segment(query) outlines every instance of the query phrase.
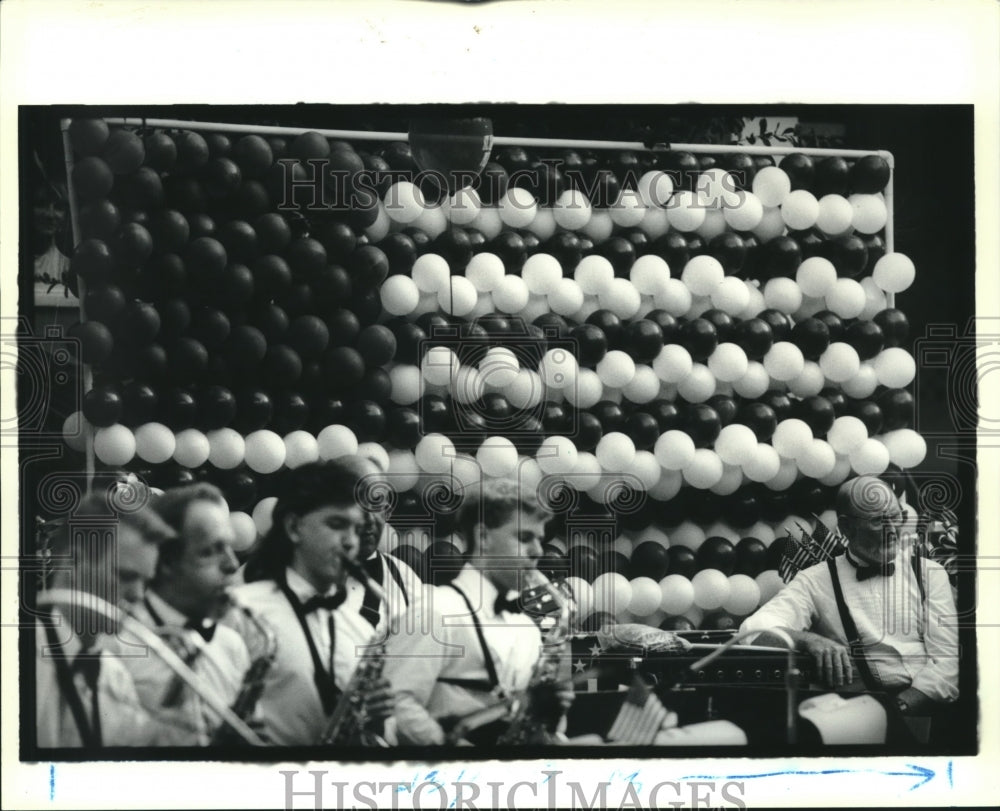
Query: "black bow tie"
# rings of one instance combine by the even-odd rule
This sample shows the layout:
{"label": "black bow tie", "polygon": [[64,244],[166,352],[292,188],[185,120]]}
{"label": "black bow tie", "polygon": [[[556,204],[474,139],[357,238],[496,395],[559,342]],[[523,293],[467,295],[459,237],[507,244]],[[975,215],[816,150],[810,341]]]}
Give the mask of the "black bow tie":
{"label": "black bow tie", "polygon": [[506,611],[510,613],[523,613],[523,608],[518,597],[512,600],[503,595],[498,596],[494,604],[494,613],[498,614],[502,611]]}
{"label": "black bow tie", "polygon": [[895,570],[895,564],[891,562],[885,564],[869,566],[863,566],[856,564],[849,558],[847,559],[855,566],[857,579],[860,582],[876,577],[890,577],[894,576]]}
{"label": "black bow tie", "polygon": [[342,605],[346,598],[346,590],[341,590],[332,595],[315,595],[307,600],[303,605],[303,613],[308,614],[321,609],[325,609],[332,612],[341,605]]}
{"label": "black bow tie", "polygon": [[216,623],[206,619],[199,620],[193,619],[189,619],[185,626],[185,628],[197,631],[206,643],[212,642],[216,628]]}

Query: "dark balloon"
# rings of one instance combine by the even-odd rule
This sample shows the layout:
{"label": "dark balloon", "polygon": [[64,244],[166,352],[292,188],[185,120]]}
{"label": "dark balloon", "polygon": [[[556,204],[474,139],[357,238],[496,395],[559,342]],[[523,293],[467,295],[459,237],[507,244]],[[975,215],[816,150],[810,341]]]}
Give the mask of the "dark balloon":
{"label": "dark balloon", "polygon": [[873,321],[858,320],[848,327],[845,334],[845,339],[857,352],[859,357],[862,361],[872,359],[881,352],[885,344],[885,339],[881,327]]}
{"label": "dark balloon", "polygon": [[888,162],[879,155],[867,155],[856,161],[850,172],[850,186],[855,193],[870,194],[881,192],[886,186],[890,178],[890,168]]}
{"label": "dark balloon", "polygon": [[868,265],[868,249],[863,239],[858,234],[847,234],[830,241],[827,246],[827,256],[837,270],[838,276],[850,278],[857,278],[864,273]]}
{"label": "dark balloon", "polygon": [[609,349],[623,349],[625,339],[625,328],[618,316],[608,310],[601,309],[594,312],[587,318],[586,323],[598,327],[606,337]]}
{"label": "dark balloon", "polygon": [[[659,353],[662,349],[664,344],[664,337],[662,329],[653,320],[641,319],[628,324],[625,328],[625,336],[624,340],[625,350],[636,361],[642,363],[650,363]],[[589,325],[583,325],[578,329],[583,329]]]}
{"label": "dark balloon", "polygon": [[673,274],[677,277],[691,257],[691,253],[686,238],[680,233],[673,230],[653,240],[649,247],[649,252],[658,256],[666,261]]}
{"label": "dark balloon", "polygon": [[802,251],[798,243],[790,236],[779,236],[768,241],[764,247],[763,256],[763,268],[766,278],[788,277],[793,278],[803,259]]}
{"label": "dark balloon", "polygon": [[661,434],[669,430],[682,430],[684,423],[684,418],[680,408],[672,401],[664,399],[658,399],[642,407],[643,410],[652,415],[657,421],[659,430]]}
{"label": "dark balloon", "polygon": [[882,330],[885,347],[899,347],[907,342],[909,331],[909,323],[905,314],[900,310],[893,308],[889,308],[876,313],[872,320]]}
{"label": "dark balloon", "polygon": [[759,442],[769,442],[777,426],[777,417],[774,410],[768,405],[759,401],[750,401],[743,404],[739,409],[736,421],[752,429]]}
{"label": "dark balloon", "polygon": [[835,413],[832,405],[825,397],[819,396],[805,397],[793,407],[793,414],[808,424],[812,430],[815,437],[820,438],[824,437],[832,426],[835,419]]}
{"label": "dark balloon", "polygon": [[775,340],[771,326],[766,320],[755,317],[746,320],[737,325],[734,331],[734,340],[744,351],[749,359],[760,361],[771,348]]}
{"label": "dark balloon", "polygon": [[736,527],[747,527],[756,523],[761,518],[760,506],[756,489],[745,487],[740,489],[735,493],[726,497],[724,511],[727,519]]}
{"label": "dark balloon", "polygon": [[876,400],[883,413],[883,430],[888,431],[910,427],[913,421],[914,407],[914,397],[909,391],[900,388],[886,389],[879,395]]}
{"label": "dark balloon", "polygon": [[666,576],[670,563],[670,558],[667,549],[660,544],[652,541],[646,541],[638,544],[633,550],[627,575],[630,579],[641,576],[648,577],[658,582]]}
{"label": "dark balloon", "polygon": [[846,196],[848,192],[849,167],[846,160],[838,155],[824,158],[816,163],[815,170],[815,194],[817,198],[830,194]]}
{"label": "dark balloon", "polygon": [[579,363],[584,366],[593,367],[602,359],[608,350],[608,342],[602,328],[590,323],[585,323],[573,328],[570,335],[577,348],[577,358]]}
{"label": "dark balloon", "polygon": [[234,427],[241,432],[247,433],[265,428],[270,424],[274,410],[273,403],[270,396],[263,390],[250,389],[238,392],[236,397],[237,403],[237,412],[234,420]]}
{"label": "dark balloon", "polygon": [[627,417],[624,428],[626,433],[632,440],[637,450],[650,450],[655,444],[660,434],[658,422],[653,415],[641,411],[637,411]]}
{"label": "dark balloon", "polygon": [[605,400],[597,403],[590,409],[590,413],[594,415],[600,422],[603,434],[615,432],[623,432],[625,428],[625,424],[626,416],[621,405],[613,401]]}
{"label": "dark balloon", "polygon": [[803,357],[809,360],[817,361],[829,346],[830,342],[829,330],[825,322],[814,317],[810,317],[799,322],[794,326],[791,336],[793,342],[802,351]]}
{"label": "dark balloon", "polygon": [[704,318],[696,318],[683,324],[680,331],[680,342],[688,351],[694,361],[704,363],[717,347],[719,342],[718,333],[712,322]]}
{"label": "dark balloon", "polygon": [[669,560],[667,574],[679,574],[689,579],[693,578],[699,569],[694,551],[684,546],[670,546],[667,551]]}
{"label": "dark balloon", "polygon": [[721,426],[724,427],[730,424],[736,419],[738,411],[738,407],[734,399],[727,395],[720,394],[711,396],[705,403],[715,410],[719,417]]}
{"label": "dark balloon", "polygon": [[780,160],[779,167],[790,177],[792,190],[804,189],[812,191],[815,181],[816,169],[812,158],[801,153],[791,153]]}
{"label": "dark balloon", "polygon": [[235,397],[229,389],[216,385],[212,385],[205,388],[201,393],[198,399],[200,421],[205,430],[213,430],[229,426],[235,418],[237,410],[237,402]]}
{"label": "dark balloon", "polygon": [[742,238],[734,232],[726,231],[713,238],[709,244],[709,253],[721,263],[727,275],[739,274],[743,267],[747,256],[747,247]]}
{"label": "dark balloon", "polygon": [[792,416],[792,402],[787,393],[776,390],[768,390],[758,401],[772,409],[779,423],[784,420]]}
{"label": "dark balloon", "polygon": [[599,419],[587,411],[579,411],[576,415],[576,429],[570,436],[579,451],[592,451],[603,436],[603,430]]}
{"label": "dark balloon", "polygon": [[753,537],[745,537],[738,542],[735,547],[736,557],[736,564],[734,568],[734,574],[743,574],[755,578],[767,568],[767,548],[763,542]]}
{"label": "dark balloon", "polygon": [[696,447],[703,448],[712,444],[718,437],[721,430],[721,421],[716,411],[709,405],[702,403],[690,405],[685,411],[684,417],[685,429],[692,439]]}
{"label": "dark balloon", "polygon": [[881,432],[883,427],[884,417],[881,409],[875,402],[868,400],[849,400],[847,408],[847,413],[860,419],[866,426],[869,436],[873,436]]}
{"label": "dark balloon", "polygon": [[793,327],[792,319],[787,315],[775,309],[765,309],[755,317],[764,321],[771,327],[774,342],[786,341],[790,339],[791,332]]}

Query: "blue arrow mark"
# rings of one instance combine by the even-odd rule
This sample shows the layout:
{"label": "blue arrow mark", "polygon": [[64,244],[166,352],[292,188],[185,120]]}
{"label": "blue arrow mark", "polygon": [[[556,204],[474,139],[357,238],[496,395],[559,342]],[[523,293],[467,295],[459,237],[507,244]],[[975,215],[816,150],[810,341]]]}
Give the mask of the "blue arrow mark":
{"label": "blue arrow mark", "polygon": [[54,800],[55,786],[55,768],[54,764],[50,764],[49,777],[49,783],[50,801]]}
{"label": "blue arrow mark", "polygon": [[839,769],[817,770],[783,770],[765,773],[730,775],[723,776],[715,775],[692,775],[686,776],[681,779],[725,779],[734,780],[764,778],[784,776],[822,776],[826,775],[867,773],[880,774],[888,776],[901,776],[921,779],[908,789],[912,791],[922,786],[934,778],[935,774],[934,770],[913,764],[907,764],[908,771],[898,771],[894,772],[868,769]]}

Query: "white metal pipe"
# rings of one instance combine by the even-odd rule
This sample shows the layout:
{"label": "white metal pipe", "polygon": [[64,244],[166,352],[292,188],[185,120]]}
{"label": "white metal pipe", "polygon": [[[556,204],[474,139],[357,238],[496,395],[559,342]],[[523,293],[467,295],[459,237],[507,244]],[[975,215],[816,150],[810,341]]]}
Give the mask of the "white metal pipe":
{"label": "white metal pipe", "polygon": [[[325,137],[349,140],[380,141],[407,141],[409,134],[397,132],[372,132],[360,130],[320,129],[302,127],[272,126],[217,122],[207,122],[170,119],[127,117],[119,118],[109,117],[104,119],[109,125],[128,126],[141,126],[202,131],[284,136],[294,136],[309,132],[316,132]],[[732,145],[672,143],[663,145],[671,151],[685,151],[702,154],[723,154],[738,152],[754,155],[765,155],[799,153],[815,157],[834,156],[855,158],[879,154],[879,150],[855,150],[788,146]],[[544,148],[594,149],[610,149],[640,151],[654,151],[641,142],[586,139],[534,138],[494,136],[493,144],[497,146],[526,146]]]}
{"label": "white metal pipe", "polygon": [[[888,215],[885,230],[885,241],[887,254],[894,251],[894,187],[895,165],[894,155],[890,151],[882,150],[878,154],[888,163],[890,170],[889,180],[884,191],[884,197]],[[889,292],[887,296],[887,305],[891,308],[895,308],[895,293]]]}
{"label": "white metal pipe", "polygon": [[[73,151],[69,131],[71,119],[61,119],[60,125],[63,141],[66,177],[74,252],[81,240],[79,216],[73,179]],[[95,472],[94,433],[92,429],[81,427],[84,431],[85,449],[85,468],[87,492],[90,492]],[[93,373],[89,364],[82,363],[82,393],[89,392],[93,386]],[[78,276],[77,283],[80,322],[85,322],[86,316],[83,305],[86,289],[86,282]]]}

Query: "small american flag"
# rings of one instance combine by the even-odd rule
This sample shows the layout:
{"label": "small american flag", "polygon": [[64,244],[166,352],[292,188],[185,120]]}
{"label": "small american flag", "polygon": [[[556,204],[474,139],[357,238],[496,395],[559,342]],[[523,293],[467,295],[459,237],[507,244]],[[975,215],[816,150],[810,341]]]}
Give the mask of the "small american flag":
{"label": "small american flag", "polygon": [[639,745],[652,743],[668,717],[669,713],[657,696],[653,693],[652,688],[637,674],[634,679],[619,713],[606,737],[608,742],[622,744]]}
{"label": "small american flag", "polygon": [[831,530],[815,515],[816,528],[812,533],[800,524],[801,539],[796,540],[789,530],[788,541],[779,564],[779,573],[785,583],[790,582],[799,571],[837,556],[846,548],[846,539],[836,530]]}

